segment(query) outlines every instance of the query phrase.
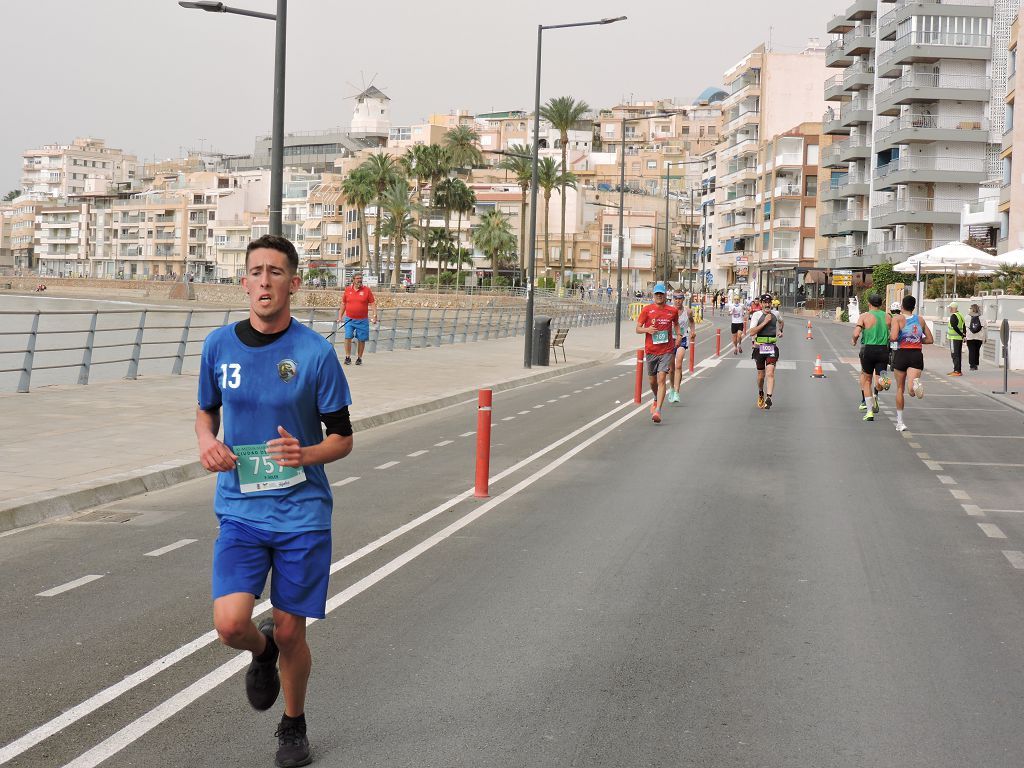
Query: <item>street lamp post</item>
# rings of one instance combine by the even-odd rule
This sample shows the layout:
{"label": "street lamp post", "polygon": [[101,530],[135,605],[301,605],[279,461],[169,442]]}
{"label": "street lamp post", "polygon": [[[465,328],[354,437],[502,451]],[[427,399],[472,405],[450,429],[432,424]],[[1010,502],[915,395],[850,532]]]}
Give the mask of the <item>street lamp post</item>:
{"label": "street lamp post", "polygon": [[[612,18],[606,18],[594,21],[552,25],[538,25],[533,137],[531,187],[530,224],[530,255],[528,267],[524,354],[524,367],[531,368],[533,353],[534,287],[536,256],[536,221],[539,150],[539,124],[542,51],[542,34],[546,30],[610,24],[627,19],[626,15]],[[617,328],[616,339],[619,337]]]}
{"label": "street lamp post", "polygon": [[219,13],[226,13],[276,21],[275,47],[274,96],[273,101],[271,163],[271,182],[269,212],[269,232],[273,235],[282,235],[283,181],[283,153],[285,86],[286,36],[287,0],[277,0],[276,14],[231,7],[222,2],[217,2],[210,0],[195,0],[191,2],[178,0],[181,7]]}

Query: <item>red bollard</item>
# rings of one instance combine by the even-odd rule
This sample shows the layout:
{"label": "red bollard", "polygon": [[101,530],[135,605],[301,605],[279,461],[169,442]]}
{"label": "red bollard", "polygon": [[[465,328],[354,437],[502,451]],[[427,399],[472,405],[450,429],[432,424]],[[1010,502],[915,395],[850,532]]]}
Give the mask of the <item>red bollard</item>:
{"label": "red bollard", "polygon": [[721,329],[716,329],[716,356],[719,356],[721,353]]}
{"label": "red bollard", "polygon": [[477,431],[475,497],[480,498],[488,498],[490,442],[492,406],[492,389],[480,389],[478,395],[478,410]]}
{"label": "red bollard", "polygon": [[695,345],[696,347],[695,341],[689,345],[689,371],[691,374],[694,372],[695,364]]}
{"label": "red bollard", "polygon": [[634,403],[640,404],[642,395],[643,377],[644,350],[640,349],[637,352],[635,386]]}

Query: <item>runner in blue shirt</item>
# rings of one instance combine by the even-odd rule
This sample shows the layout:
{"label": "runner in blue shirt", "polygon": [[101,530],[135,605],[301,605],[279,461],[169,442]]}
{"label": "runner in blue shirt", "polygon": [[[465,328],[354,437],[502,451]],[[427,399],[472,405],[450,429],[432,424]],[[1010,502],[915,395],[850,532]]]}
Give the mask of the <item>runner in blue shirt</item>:
{"label": "runner in blue shirt", "polygon": [[[287,239],[268,235],[251,242],[246,251],[246,276],[241,280],[250,301],[249,319],[213,331],[204,342],[200,372],[196,430],[201,461],[207,470],[219,473],[214,505],[220,528],[213,555],[212,591],[215,627],[223,644],[254,654],[245,678],[248,702],[259,711],[271,708],[283,686],[286,709],[278,729],[277,766],[303,766],[311,762],[303,705],[312,661],[305,637],[306,618],[324,618],[331,559],[332,495],[323,465],[349,455],[353,441],[348,408],[352,398],[338,358],[329,342],[291,318],[291,296],[299,287],[297,251]],[[255,603],[271,573],[272,616],[255,625],[251,619]],[[224,440],[217,439],[223,410]]]}

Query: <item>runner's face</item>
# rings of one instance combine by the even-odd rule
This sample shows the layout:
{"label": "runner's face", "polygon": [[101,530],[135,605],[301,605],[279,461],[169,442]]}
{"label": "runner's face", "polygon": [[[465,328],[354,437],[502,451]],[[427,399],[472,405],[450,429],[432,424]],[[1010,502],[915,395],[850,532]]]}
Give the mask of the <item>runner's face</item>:
{"label": "runner's face", "polygon": [[291,273],[287,257],[279,251],[267,248],[258,248],[250,253],[247,260],[247,274],[242,283],[249,297],[251,312],[264,321],[272,320],[290,312],[290,299],[292,292],[299,287],[299,277]]}
{"label": "runner's face", "polygon": [[666,295],[662,293],[654,293],[654,301],[656,304],[663,305],[666,300]]}

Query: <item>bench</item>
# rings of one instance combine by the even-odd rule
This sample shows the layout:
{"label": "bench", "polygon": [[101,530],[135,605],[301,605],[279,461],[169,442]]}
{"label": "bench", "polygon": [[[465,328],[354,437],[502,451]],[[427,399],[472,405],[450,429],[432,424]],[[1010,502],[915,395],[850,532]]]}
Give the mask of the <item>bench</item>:
{"label": "bench", "polygon": [[551,340],[550,345],[556,364],[557,362],[557,349],[562,348],[563,362],[566,362],[566,354],[564,348],[564,342],[569,332],[569,329],[560,328],[555,330],[555,334]]}

